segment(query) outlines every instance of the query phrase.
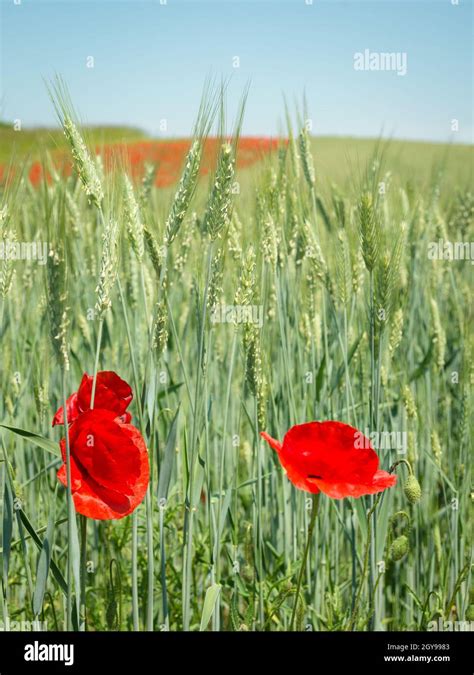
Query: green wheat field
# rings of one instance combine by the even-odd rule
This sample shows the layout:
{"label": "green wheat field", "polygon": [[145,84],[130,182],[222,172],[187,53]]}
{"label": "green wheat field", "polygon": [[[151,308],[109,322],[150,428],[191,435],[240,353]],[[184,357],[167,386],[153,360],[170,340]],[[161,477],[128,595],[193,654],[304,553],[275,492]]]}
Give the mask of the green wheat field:
{"label": "green wheat field", "polygon": [[[106,172],[100,157],[89,151],[99,139],[140,138],[140,131],[118,130],[92,134],[78,126],[62,83],[52,95],[65,133],[0,130],[4,170],[0,191],[0,242],[48,243],[46,260],[0,259],[0,365],[1,618],[5,631],[32,621],[46,630],[286,631],[291,627],[304,631],[358,631],[466,629],[474,619],[470,520],[473,353],[472,330],[472,265],[468,247],[457,247],[465,256],[430,256],[434,244],[473,241],[472,146],[312,137],[303,116],[286,114],[286,127],[276,149],[248,168],[238,169],[238,142],[244,106],[235,121],[225,118],[221,96],[204,96],[178,184],[163,189],[154,185],[155,166],[145,166],[140,180],[132,179],[125,161]],[[122,519],[101,521],[76,515],[56,474],[62,462],[58,445],[65,428],[50,426],[55,411],[78,386],[83,374],[111,369],[131,385],[135,397],[129,409],[148,446],[151,478],[146,498],[133,514]],[[314,420],[340,420],[371,436],[382,469],[395,471],[398,484],[378,497],[321,499],[299,594],[296,586],[311,514],[311,496],[291,485],[273,450],[259,437],[262,430],[281,440],[290,426]],[[218,158],[210,175],[198,176],[205,137],[220,137]],[[55,169],[52,152],[58,144],[67,149],[74,171],[68,176]],[[49,179],[33,187],[27,173],[31,160],[40,158]],[[421,499],[410,497],[403,489],[411,470],[421,486]]]}

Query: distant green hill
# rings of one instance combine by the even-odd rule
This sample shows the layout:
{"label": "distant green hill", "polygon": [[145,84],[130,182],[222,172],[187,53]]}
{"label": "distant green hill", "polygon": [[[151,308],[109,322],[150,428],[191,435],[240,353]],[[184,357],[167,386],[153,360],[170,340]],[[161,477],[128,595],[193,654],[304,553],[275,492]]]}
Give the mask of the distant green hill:
{"label": "distant green hill", "polygon": [[[4,164],[13,159],[21,159],[27,156],[37,158],[41,155],[41,151],[62,148],[66,148],[65,138],[61,130],[57,129],[40,128],[15,131],[12,124],[0,123],[0,164]],[[146,134],[138,129],[127,127],[88,127],[85,131],[86,141],[92,145],[99,145],[118,142],[126,142],[146,138]]]}

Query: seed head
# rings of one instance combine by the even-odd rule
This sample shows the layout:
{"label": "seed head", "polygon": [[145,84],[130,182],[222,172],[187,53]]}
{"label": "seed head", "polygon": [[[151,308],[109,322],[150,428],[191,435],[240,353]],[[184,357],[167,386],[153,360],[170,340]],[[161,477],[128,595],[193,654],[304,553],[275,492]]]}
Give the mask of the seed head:
{"label": "seed head", "polygon": [[439,466],[441,465],[442,451],[441,445],[440,441],[439,436],[436,430],[433,430],[431,434],[431,445],[436,464]]}
{"label": "seed head", "polygon": [[409,544],[408,539],[406,535],[401,535],[392,542],[390,549],[390,557],[392,561],[397,562],[404,558],[408,552],[409,548]]}
{"label": "seed head", "polygon": [[315,180],[315,172],[312,154],[310,147],[310,138],[306,126],[304,126],[299,135],[299,145],[303,169],[305,178],[310,188],[314,188]]}
{"label": "seed head", "polygon": [[164,253],[163,248],[160,248],[154,236],[150,230],[145,226],[143,232],[146,246],[149,255],[158,280],[161,278],[162,267],[164,260]]}
{"label": "seed head", "polygon": [[[11,288],[16,272],[13,265],[13,261],[6,250],[3,258],[0,270],[0,297],[6,298]],[[0,240],[5,248],[10,244],[16,241],[16,235],[13,231],[0,228]]]}
{"label": "seed head", "polygon": [[223,248],[220,248],[217,252],[212,261],[211,268],[211,273],[207,301],[208,309],[212,312],[218,303],[223,291],[222,286],[224,267],[224,263]]}
{"label": "seed head", "polygon": [[54,353],[58,362],[59,366],[65,370],[69,370],[69,361],[67,343],[67,330],[69,323],[69,309],[66,305],[67,301],[65,263],[62,253],[51,251],[48,257],[47,264],[48,310],[50,325],[50,332],[52,343]]}
{"label": "seed head", "polygon": [[404,486],[404,492],[407,499],[411,504],[415,504],[419,502],[421,498],[422,494],[421,488],[419,483],[416,477],[412,474],[410,474],[407,479]]}
{"label": "seed head", "polygon": [[129,240],[133,250],[139,262],[143,261],[144,249],[144,239],[143,224],[141,218],[139,206],[135,196],[133,187],[129,178],[125,173],[124,177],[125,197],[125,207],[124,212],[127,231]]}
{"label": "seed head", "polygon": [[474,622],[474,604],[470,604],[472,605],[469,605],[466,611],[466,616],[465,614],[466,621],[473,622]]}
{"label": "seed head", "polygon": [[97,208],[101,208],[101,204],[104,196],[100,179],[96,165],[89,153],[82,137],[76,126],[69,115],[66,114],[63,121],[63,129],[70,146],[75,168],[90,202],[94,204]]}
{"label": "seed head", "polygon": [[271,213],[267,212],[263,221],[263,227],[262,250],[264,259],[273,269],[276,266],[278,258],[278,241],[275,223]]}
{"label": "seed head", "polygon": [[303,229],[306,242],[306,258],[311,262],[311,270],[317,279],[319,279],[327,288],[329,284],[328,271],[326,262],[320,246],[315,236],[309,221],[305,220],[303,225]]}
{"label": "seed head", "polygon": [[202,152],[202,142],[196,139],[191,146],[186,159],[185,167],[172,204],[165,226],[165,242],[167,246],[172,242],[178,232],[187,211],[197,183],[198,175]]}
{"label": "seed head", "polygon": [[345,231],[341,229],[338,233],[338,242],[336,260],[337,260],[336,277],[336,292],[338,300],[343,307],[348,305],[351,297],[352,283],[352,273],[351,268],[349,247]]}
{"label": "seed head", "polygon": [[204,230],[209,234],[211,240],[215,240],[224,228],[228,226],[231,217],[232,209],[232,186],[235,170],[235,162],[234,153],[232,147],[229,143],[225,143],[221,146],[215,178],[215,181],[210,193],[204,218],[203,223]]}
{"label": "seed head", "polygon": [[254,295],[255,289],[256,258],[254,249],[251,245],[246,252],[244,259],[242,263],[239,276],[240,280],[239,285],[236,291],[234,301],[236,305],[248,305],[252,303]]}
{"label": "seed head", "polygon": [[167,322],[168,318],[166,306],[164,302],[160,302],[157,306],[155,318],[153,326],[153,346],[157,359],[161,356],[166,347],[168,339],[168,333]]}
{"label": "seed head", "polygon": [[431,312],[433,331],[433,342],[436,365],[440,370],[444,368],[445,360],[446,338],[445,332],[441,323],[438,306],[435,299],[432,297],[430,302],[431,308]]}
{"label": "seed head", "polygon": [[392,356],[400,344],[402,338],[403,332],[403,310],[400,308],[395,311],[393,316],[390,334],[389,339],[389,350]]}
{"label": "seed head", "polygon": [[143,178],[142,178],[139,196],[139,204],[142,209],[146,204],[149,199],[152,190],[157,168],[155,164],[147,163],[146,162]]}
{"label": "seed head", "polygon": [[116,279],[118,262],[117,242],[118,226],[116,220],[109,220],[103,235],[103,243],[102,250],[101,265],[98,284],[96,289],[97,299],[95,307],[100,319],[103,315],[111,306],[111,292]]}
{"label": "seed head", "polygon": [[409,386],[405,385],[402,391],[402,397],[403,401],[408,417],[412,419],[417,419],[418,415],[417,414],[417,410],[415,401],[411,390]]}
{"label": "seed head", "polygon": [[380,242],[380,227],[379,222],[374,210],[372,197],[368,192],[362,196],[359,206],[359,226],[362,255],[367,269],[370,273],[374,268],[378,258]]}

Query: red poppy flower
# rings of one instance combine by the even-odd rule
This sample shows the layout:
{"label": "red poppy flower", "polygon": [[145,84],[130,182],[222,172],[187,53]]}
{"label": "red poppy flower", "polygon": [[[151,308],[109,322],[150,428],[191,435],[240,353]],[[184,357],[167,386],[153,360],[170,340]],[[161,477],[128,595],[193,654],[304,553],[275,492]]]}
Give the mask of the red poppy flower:
{"label": "red poppy flower", "polygon": [[[69,428],[71,483],[71,488],[74,504],[77,512],[87,517],[101,520],[121,518],[131,513],[141,502],[145,495],[149,480],[149,466],[147,449],[143,438],[138,430],[132,425],[119,421],[114,411],[95,408],[81,414]],[[67,483],[66,456],[66,441],[62,439],[60,445],[64,463],[58,472],[58,478],[66,487]]]}
{"label": "red poppy flower", "polygon": [[355,428],[337,421],[314,422],[293,426],[286,434],[282,443],[272,438],[265,431],[260,434],[278,454],[280,461],[290,480],[297,488],[313,493],[321,492],[332,498],[357,497],[368,494],[375,494],[396,484],[396,476],[379,469],[379,460],[368,439]]}
{"label": "red poppy flower", "polygon": [[[131,415],[126,410],[133,397],[133,393],[130,386],[113,371],[102,371],[97,373],[97,377],[94,404],[94,408],[100,408],[114,412],[123,422],[127,423],[131,421]],[[80,414],[90,409],[91,396],[93,381],[93,377],[85,373],[81,381],[78,391],[69,396],[66,402],[68,424],[74,422]],[[64,423],[64,414],[63,407],[60,407],[53,419],[52,426]]]}

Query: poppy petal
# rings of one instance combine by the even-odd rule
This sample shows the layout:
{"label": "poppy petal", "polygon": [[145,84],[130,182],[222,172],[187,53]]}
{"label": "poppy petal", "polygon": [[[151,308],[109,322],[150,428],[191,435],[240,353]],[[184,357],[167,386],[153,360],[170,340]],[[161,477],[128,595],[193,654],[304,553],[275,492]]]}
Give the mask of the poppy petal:
{"label": "poppy petal", "polygon": [[[77,393],[71,394],[66,401],[66,405],[67,417],[68,424],[72,423],[78,416],[80,412],[78,406],[77,397]],[[55,414],[53,418],[52,426],[60,425],[64,425],[64,410],[62,405]]]}
{"label": "poppy petal", "polygon": [[128,412],[126,412],[116,418],[116,421],[126,424],[128,424],[130,423],[132,419],[132,415]]}
{"label": "poppy petal", "polygon": [[[133,397],[133,393],[128,383],[123,380],[113,371],[101,371],[97,373],[96,386],[94,400],[94,408],[100,408],[113,411],[118,415],[122,415],[125,412]],[[84,373],[77,393],[78,399],[78,405],[81,412],[84,412],[90,409],[91,397],[94,377]]]}
{"label": "poppy petal", "polygon": [[300,473],[290,464],[286,464],[284,459],[279,454],[281,463],[286,472],[288,479],[298,488],[309,492],[315,494],[319,493],[320,489],[315,481]]}
{"label": "poppy petal", "polygon": [[313,422],[292,427],[285,436],[282,451],[287,461],[298,467],[299,472],[307,476],[313,475],[330,482],[369,483],[378,468],[379,460],[368,439],[361,434],[355,428],[337,421]]}
{"label": "poppy petal", "polygon": [[386,474],[387,478],[383,477],[378,478],[367,484],[336,483],[315,479],[309,479],[315,483],[320,490],[329,497],[335,499],[339,499],[349,497],[357,498],[365,495],[374,494],[381,492],[387,488],[396,484],[396,476],[393,476],[384,471],[378,471],[377,474]]}
{"label": "poppy petal", "polygon": [[[99,408],[115,412],[117,416],[123,418],[119,420],[128,424],[131,420],[131,415],[126,410],[133,398],[133,393],[128,383],[123,380],[113,371],[99,371],[97,375],[96,387],[94,401],[94,408]],[[89,410],[90,406],[93,383],[93,377],[85,373],[82,378],[78,391],[70,396],[67,400],[67,412],[68,424],[74,422],[80,414]],[[56,413],[53,419],[52,426],[64,423],[64,412],[62,406]]]}
{"label": "poppy petal", "polygon": [[[82,484],[82,477],[79,469],[72,455],[70,459],[71,467],[71,475],[72,491],[80,489]],[[57,472],[57,476],[61,483],[66,487],[67,485],[67,469],[65,451],[64,452],[64,463]]]}
{"label": "poppy petal", "polygon": [[73,450],[74,457],[93,479],[101,485],[112,490],[118,487],[124,492],[134,483],[139,473],[138,450],[127,434],[122,423],[117,422],[113,412],[100,409],[93,409],[82,414],[70,430],[71,446]]}
{"label": "poppy petal", "polygon": [[[112,519],[121,518],[132,512],[141,502],[145,496],[149,481],[149,465],[147,449],[143,438],[138,430],[132,425],[121,423],[112,411],[94,408],[80,415],[77,421],[70,427],[69,434],[71,453],[71,471],[73,499],[77,512],[90,518],[101,519]],[[59,480],[66,485],[65,464],[58,473]],[[65,440],[61,442],[62,459],[65,459]]]}
{"label": "poppy petal", "polygon": [[286,472],[289,479],[296,487],[314,493],[318,493],[319,491],[318,487],[313,483],[309,482],[304,474],[300,473],[294,465],[290,462],[286,462],[284,456],[282,456],[282,443],[274,439],[266,432],[261,432],[260,434],[278,454],[281,463]]}
{"label": "poppy petal", "polygon": [[374,475],[372,483],[373,486],[379,488],[382,490],[387,488],[392,487],[396,484],[397,480],[397,476],[383,470],[378,470]]}
{"label": "poppy petal", "polygon": [[73,499],[75,508],[77,512],[87,517],[99,520],[116,519],[122,518],[134,510],[135,506],[131,507],[131,498],[117,491],[110,490],[96,483],[91,477],[83,482],[80,490],[73,492]]}
{"label": "poppy petal", "polygon": [[282,449],[282,443],[279,441],[272,438],[268,433],[263,431],[264,432],[260,432],[261,437],[265,439],[274,450],[279,451]]}
{"label": "poppy petal", "polygon": [[337,421],[312,422],[291,427],[285,436],[282,444],[269,436],[265,431],[260,434],[277,451],[280,462],[285,470],[290,481],[298,488],[313,493],[322,492],[331,498],[358,497],[369,494],[375,494],[395,485],[397,477],[379,469],[379,460],[368,439],[354,427]]}
{"label": "poppy petal", "polygon": [[119,519],[131,514],[143,500],[147,491],[149,480],[149,470],[148,453],[143,438],[136,428],[130,435],[138,445],[140,452],[140,470],[139,475],[133,487],[132,494],[127,496],[117,491],[105,488],[97,483],[90,477],[84,480],[80,490],[73,493],[74,504],[77,512],[88,517],[100,520]]}

